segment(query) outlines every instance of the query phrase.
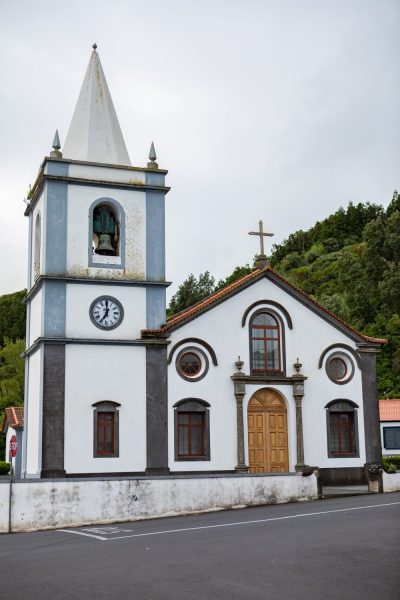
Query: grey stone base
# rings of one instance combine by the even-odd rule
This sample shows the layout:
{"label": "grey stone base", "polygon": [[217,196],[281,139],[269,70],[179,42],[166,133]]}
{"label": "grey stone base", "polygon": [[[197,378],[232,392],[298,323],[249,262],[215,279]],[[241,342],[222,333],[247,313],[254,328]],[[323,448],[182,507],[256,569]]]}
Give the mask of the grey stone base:
{"label": "grey stone base", "polygon": [[170,470],[167,466],[166,468],[150,468],[146,469],[146,475],[168,475],[170,474]]}
{"label": "grey stone base", "polygon": [[364,485],[368,483],[364,466],[348,468],[320,468],[320,481],[322,486],[349,485]]}
{"label": "grey stone base", "polygon": [[56,478],[65,478],[66,476],[66,472],[65,470],[57,469],[43,469],[41,472],[41,478],[49,479]]}

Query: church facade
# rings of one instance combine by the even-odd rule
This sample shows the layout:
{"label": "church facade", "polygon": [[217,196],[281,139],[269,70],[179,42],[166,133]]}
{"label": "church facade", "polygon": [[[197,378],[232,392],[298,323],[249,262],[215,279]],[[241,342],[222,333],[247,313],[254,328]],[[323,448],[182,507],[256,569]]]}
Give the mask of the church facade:
{"label": "church facade", "polygon": [[165,183],[166,171],[158,167],[153,144],[146,168],[132,167],[95,46],[62,153],[57,134],[50,155],[43,160],[26,212],[29,219],[29,273],[28,277],[25,418],[22,471],[24,478],[118,475],[161,475],[185,473],[305,473],[312,467],[319,467],[324,483],[365,482],[380,462],[381,454],[375,359],[382,340],[367,337],[348,326],[275,273],[264,258],[253,272],[165,322],[166,299],[165,256],[165,199],[169,189]]}

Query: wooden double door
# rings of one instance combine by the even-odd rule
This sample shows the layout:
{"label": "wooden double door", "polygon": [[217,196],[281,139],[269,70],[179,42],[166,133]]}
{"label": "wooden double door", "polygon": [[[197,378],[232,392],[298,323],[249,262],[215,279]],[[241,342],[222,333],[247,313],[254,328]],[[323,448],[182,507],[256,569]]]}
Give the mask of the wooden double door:
{"label": "wooden double door", "polygon": [[269,389],[263,389],[256,392],[249,401],[248,410],[248,436],[249,458],[249,471],[253,473],[278,472],[289,472],[288,449],[287,416],[287,410],[284,401],[278,393]]}

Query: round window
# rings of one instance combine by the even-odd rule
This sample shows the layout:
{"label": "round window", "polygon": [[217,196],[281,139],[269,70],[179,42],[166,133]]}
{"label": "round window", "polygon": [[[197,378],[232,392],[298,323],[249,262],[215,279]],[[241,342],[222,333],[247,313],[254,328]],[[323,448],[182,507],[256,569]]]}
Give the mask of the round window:
{"label": "round window", "polygon": [[329,378],[334,382],[338,384],[342,384],[346,383],[352,379],[354,372],[354,363],[347,354],[343,353],[336,353],[331,355],[328,359],[326,363],[326,372]]}
{"label": "round window", "polygon": [[190,352],[185,352],[180,358],[179,365],[180,369],[186,376],[191,377],[196,376],[200,372],[201,368],[201,363],[200,359],[196,353]]}
{"label": "round window", "polygon": [[179,374],[182,378],[191,381],[196,381],[204,377],[208,370],[208,359],[205,353],[200,349],[196,347],[185,347],[178,355],[176,361],[176,367]]}

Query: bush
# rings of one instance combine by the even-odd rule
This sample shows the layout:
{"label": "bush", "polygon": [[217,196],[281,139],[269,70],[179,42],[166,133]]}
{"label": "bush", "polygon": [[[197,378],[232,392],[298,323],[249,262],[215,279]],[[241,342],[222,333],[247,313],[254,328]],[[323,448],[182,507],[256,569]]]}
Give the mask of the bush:
{"label": "bush", "polygon": [[386,456],[382,457],[382,465],[384,469],[387,473],[394,473],[398,470],[400,470],[400,455],[397,455],[393,456]]}
{"label": "bush", "polygon": [[10,465],[8,462],[0,461],[0,475],[4,475],[8,474],[10,469]]}

